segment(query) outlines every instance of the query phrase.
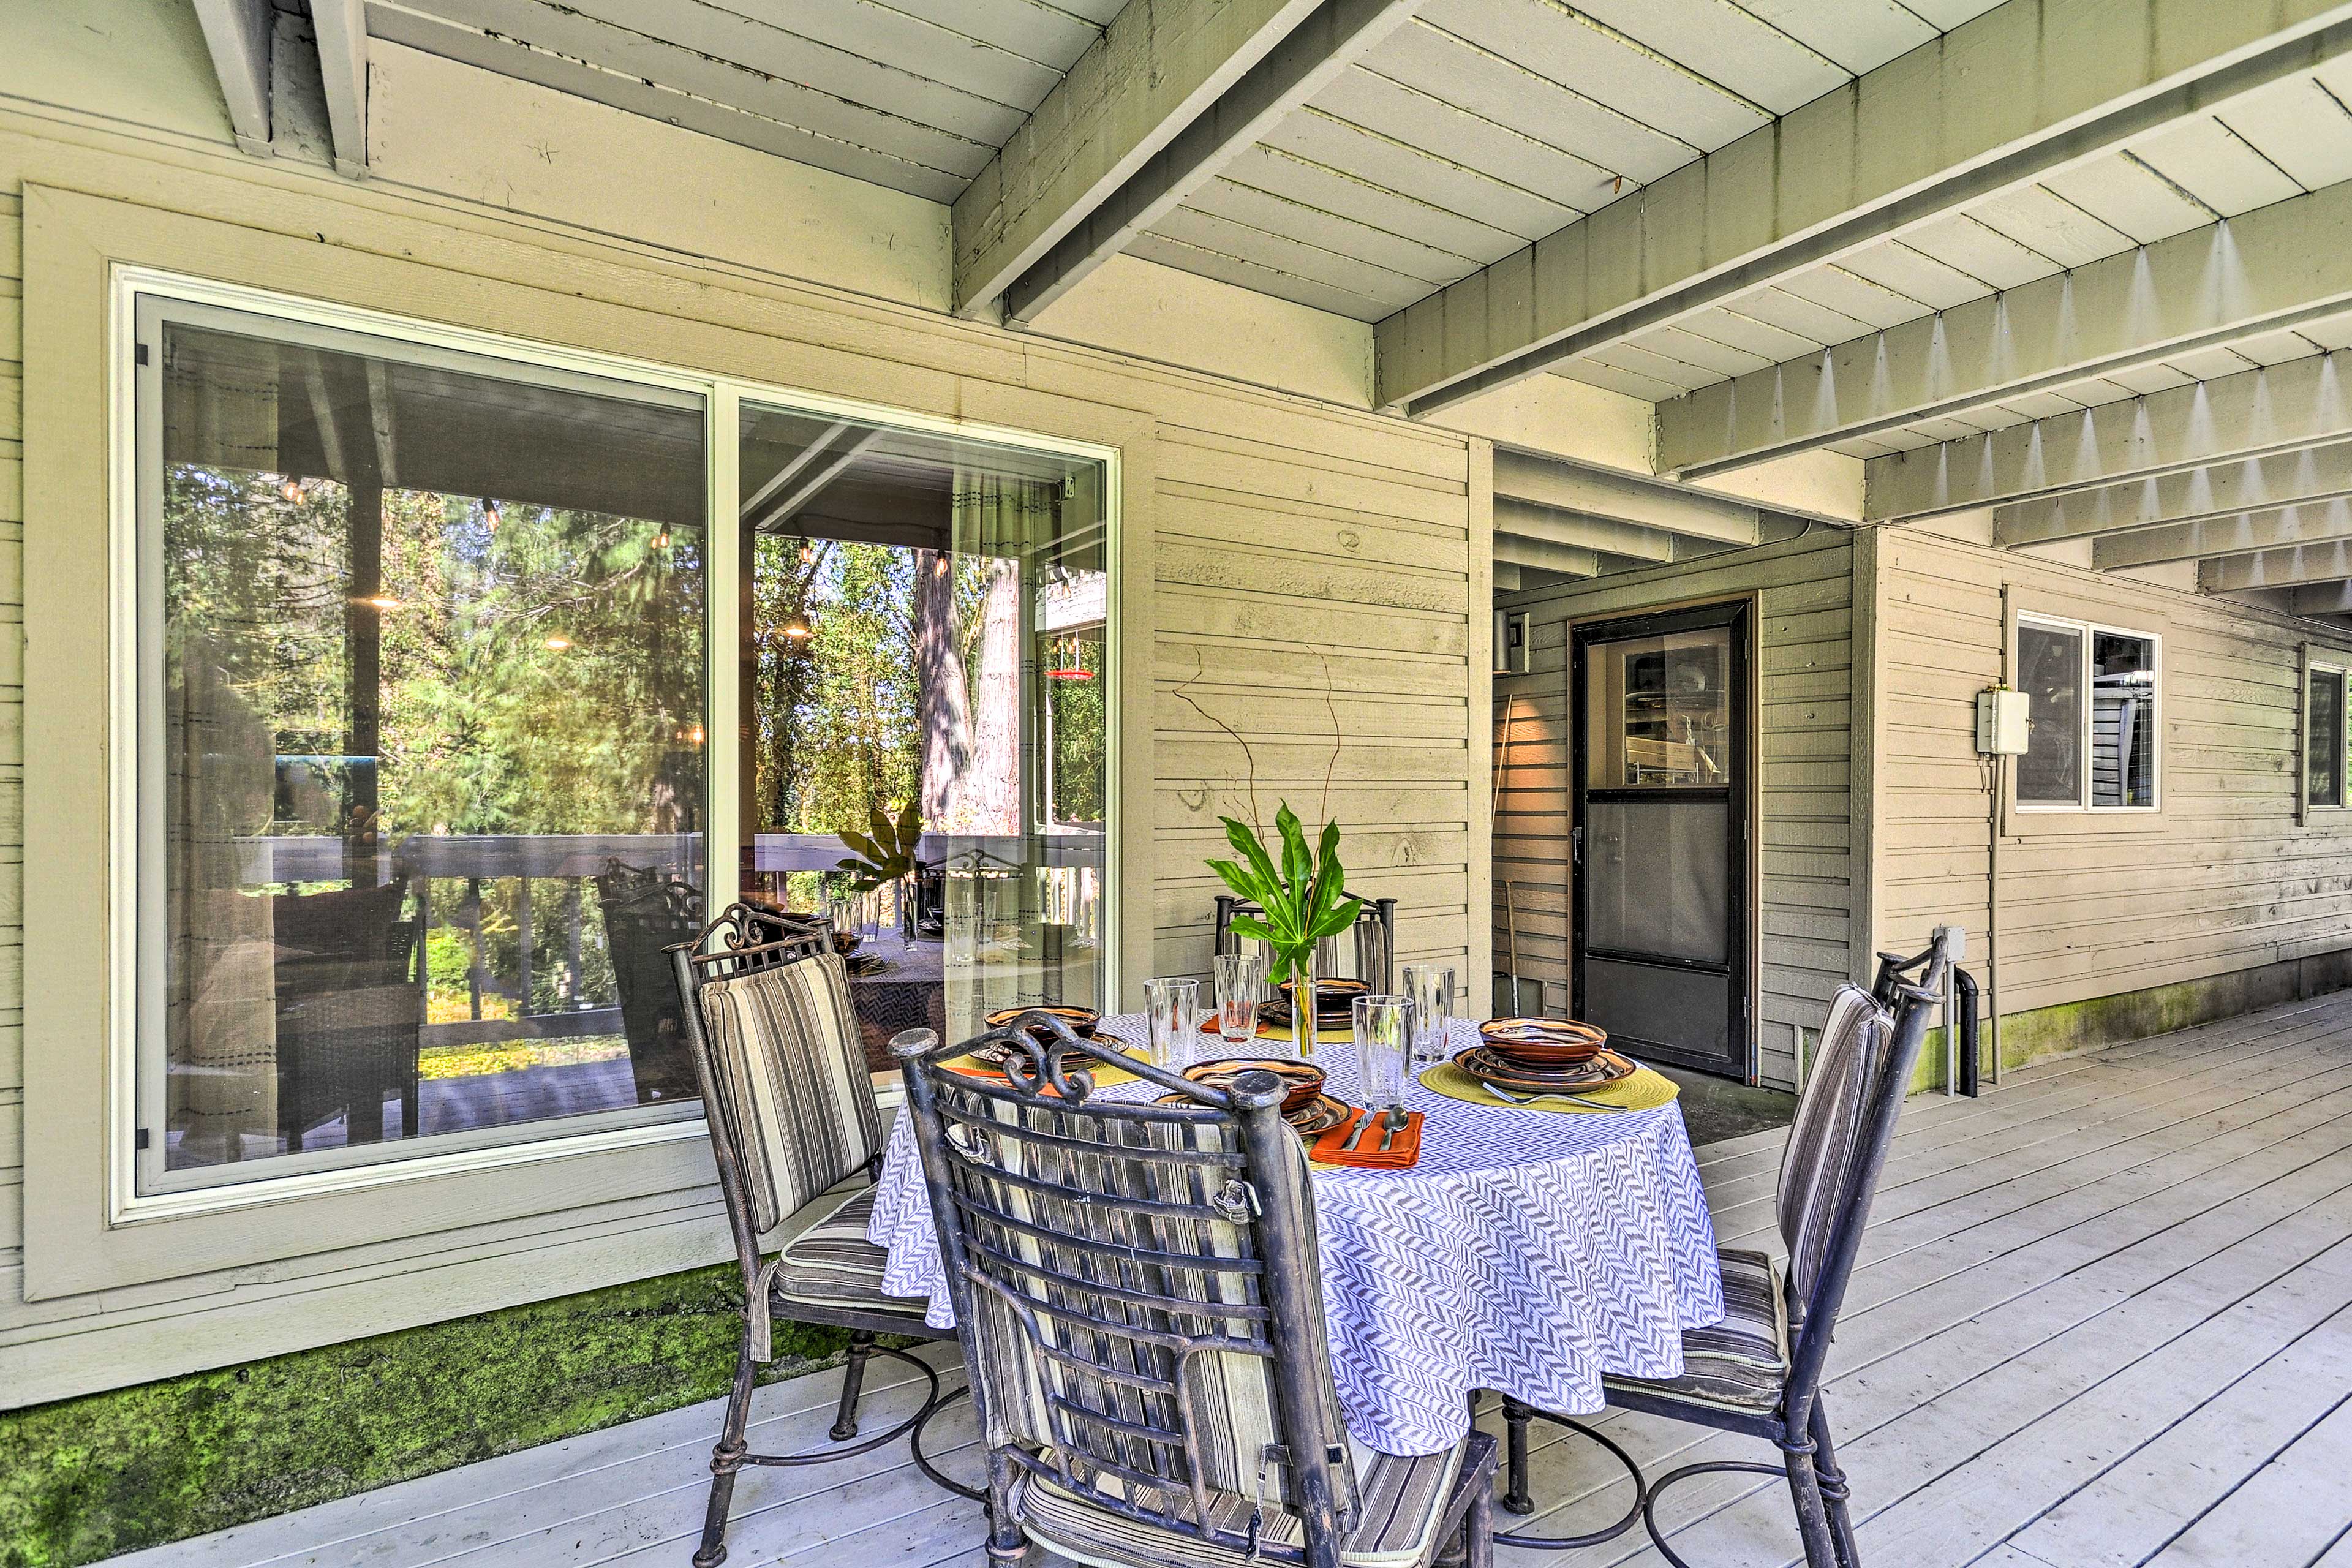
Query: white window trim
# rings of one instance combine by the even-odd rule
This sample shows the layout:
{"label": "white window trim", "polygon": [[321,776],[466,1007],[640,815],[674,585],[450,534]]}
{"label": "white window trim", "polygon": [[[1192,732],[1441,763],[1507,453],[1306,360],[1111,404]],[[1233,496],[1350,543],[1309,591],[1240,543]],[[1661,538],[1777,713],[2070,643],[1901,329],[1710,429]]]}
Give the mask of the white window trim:
{"label": "white window trim", "polygon": [[[109,266],[109,819],[112,844],[131,847],[109,866],[107,1183],[109,1225],[155,1221],[706,1137],[700,1115],[613,1127],[602,1114],[524,1125],[546,1131],[492,1143],[147,1194],[138,1192],[140,1103],[142,880],[152,854],[141,820],[140,499],[137,313],[140,298],[240,310],[291,324],[359,332],[408,346],[448,350],[702,396],[707,417],[707,539],[719,536],[716,520],[739,516],[739,415],[742,401],[1102,463],[1108,589],[1104,680],[1116,692],[1121,671],[1121,451],[1116,447],[960,419],[625,356],[571,348],[118,262]],[[708,847],[738,841],[738,687],[731,660],[706,658],[706,879],[716,858]],[[736,552],[708,551],[706,649],[732,648],[739,632]],[[1121,835],[1105,825],[1104,991],[1119,995]],[[1121,703],[1106,704],[1106,801],[1115,808],[1121,796]]]}
{"label": "white window trim", "polygon": [[[2021,798],[2011,783],[2010,809],[2021,815],[2147,816],[2162,811],[2166,770],[2163,754],[2163,637],[2157,632],[2108,623],[2089,621],[2020,610],[2015,618],[2020,635],[2028,626],[2078,634],[2081,647],[2080,665],[2079,756],[2082,762],[2077,797],[2074,802],[2032,801]],[[2095,637],[2101,633],[2143,640],[2150,646],[2152,756],[2155,774],[2150,802],[2146,805],[2098,805],[2092,802],[2093,774],[2092,762],[2095,717],[2091,660]],[[2020,651],[2013,646],[2010,651],[2011,668],[2019,668]]]}

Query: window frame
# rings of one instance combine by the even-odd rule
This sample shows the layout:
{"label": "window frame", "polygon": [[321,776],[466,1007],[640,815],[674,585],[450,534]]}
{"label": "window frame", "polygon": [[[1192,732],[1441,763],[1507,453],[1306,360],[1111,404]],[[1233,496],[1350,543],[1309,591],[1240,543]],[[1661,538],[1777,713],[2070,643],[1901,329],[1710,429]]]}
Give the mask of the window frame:
{"label": "window frame", "polygon": [[[740,552],[715,547],[739,525],[738,429],[743,402],[1100,463],[1108,582],[1102,678],[1115,692],[1121,679],[1122,449],[1112,445],[944,416],[733,375],[448,324],[142,265],[110,262],[106,268],[107,660],[107,790],[106,1224],[110,1228],[310,1198],[346,1196],[389,1184],[442,1180],[595,1154],[698,1143],[707,1134],[700,1113],[613,1125],[626,1110],[514,1124],[516,1137],[452,1134],[453,1144],[413,1154],[393,1146],[383,1159],[330,1161],[247,1179],[140,1193],[137,1135],[151,1087],[142,1078],[144,889],[159,900],[162,851],[142,818],[144,637],[152,634],[141,613],[148,594],[144,505],[156,482],[142,471],[142,453],[160,455],[161,398],[142,396],[162,367],[137,363],[143,300],[159,326],[175,306],[191,308],[188,320],[224,309],[286,329],[290,342],[307,333],[354,333],[430,354],[454,353],[701,397],[706,426],[705,726],[705,884],[739,835],[740,695],[732,649],[740,632]],[[1104,993],[1120,994],[1123,706],[1106,703]]]}
{"label": "window frame", "polygon": [[[2161,633],[2127,626],[2021,610],[2016,612],[2009,636],[2008,664],[2013,673],[2021,667],[2021,631],[2029,626],[2074,634],[2080,641],[2079,679],[2078,755],[2081,760],[2077,795],[2074,801],[2036,801],[2022,799],[2016,791],[2015,774],[2020,757],[2010,758],[2009,810],[2020,816],[2147,816],[2161,813],[2166,770],[2163,755],[2163,637]],[[2149,646],[2152,787],[2146,805],[2103,805],[2094,802],[2093,745],[2095,721],[2092,665],[2095,640],[2100,634],[2142,640]]]}
{"label": "window frame", "polygon": [[[2297,705],[2296,804],[2298,826],[2309,826],[2315,813],[2336,817],[2352,808],[2352,651],[2306,641],[2300,649],[2302,666]],[[2337,800],[2332,803],[2314,802],[2310,797],[2311,705],[2315,675],[2334,674],[2339,684]]]}

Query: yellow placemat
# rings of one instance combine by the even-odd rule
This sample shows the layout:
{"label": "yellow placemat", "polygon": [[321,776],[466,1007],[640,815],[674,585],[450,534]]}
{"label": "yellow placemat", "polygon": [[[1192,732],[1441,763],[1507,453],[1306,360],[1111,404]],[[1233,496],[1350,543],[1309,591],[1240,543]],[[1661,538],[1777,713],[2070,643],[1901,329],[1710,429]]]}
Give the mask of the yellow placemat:
{"label": "yellow placemat", "polygon": [[[1352,1024],[1339,1026],[1322,1026],[1318,1027],[1314,1036],[1315,1043],[1323,1046],[1353,1043]],[[1291,1043],[1295,1040],[1291,1025],[1262,1022],[1256,1027],[1255,1038],[1272,1042]],[[1211,1019],[1202,1024],[1200,1031],[1204,1037],[1213,1040],[1223,1039],[1214,1021]]]}
{"label": "yellow placemat", "polygon": [[[1449,1061],[1433,1066],[1420,1076],[1420,1083],[1435,1093],[1465,1102],[1499,1108],[1592,1114],[1600,1109],[1558,1099],[1545,1099],[1532,1104],[1518,1105],[1500,1098]],[[1628,1110],[1654,1109],[1675,1102],[1680,1087],[1664,1075],[1643,1066],[1631,1075],[1608,1085],[1573,1091],[1582,1098],[1604,1102],[1608,1109]]]}

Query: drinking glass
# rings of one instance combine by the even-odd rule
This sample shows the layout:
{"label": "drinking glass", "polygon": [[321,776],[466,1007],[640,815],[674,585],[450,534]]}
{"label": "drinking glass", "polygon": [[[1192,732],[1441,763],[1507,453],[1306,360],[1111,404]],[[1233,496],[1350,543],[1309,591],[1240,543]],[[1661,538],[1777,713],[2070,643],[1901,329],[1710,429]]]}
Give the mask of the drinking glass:
{"label": "drinking glass", "polygon": [[1188,1061],[1198,1017],[1199,981],[1190,978],[1152,978],[1144,984],[1150,1022],[1148,1060],[1165,1070],[1180,1070]]}
{"label": "drinking glass", "polygon": [[1220,1036],[1228,1047],[1237,1047],[1255,1038],[1265,968],[1264,960],[1255,953],[1219,954],[1215,960],[1215,992]]}
{"label": "drinking glass", "polygon": [[1352,1000],[1353,1035],[1364,1101],[1367,1106],[1386,1109],[1402,1104],[1414,1010],[1412,997],[1391,994],[1368,994]]}
{"label": "drinking glass", "polygon": [[1430,1065],[1449,1058],[1448,1026],[1454,1014],[1456,993],[1455,971],[1450,964],[1417,963],[1403,966],[1404,992],[1414,1003],[1412,1059],[1416,1065]]}

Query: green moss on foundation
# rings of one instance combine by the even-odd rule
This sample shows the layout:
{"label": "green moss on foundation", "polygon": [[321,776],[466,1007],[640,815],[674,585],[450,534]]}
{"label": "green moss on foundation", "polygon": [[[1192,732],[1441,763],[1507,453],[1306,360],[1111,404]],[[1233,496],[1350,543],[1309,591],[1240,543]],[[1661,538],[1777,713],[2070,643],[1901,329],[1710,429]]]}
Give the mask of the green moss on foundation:
{"label": "green moss on foundation", "polygon": [[[670,1276],[0,1415],[0,1568],[68,1568],[637,1418],[724,1394],[733,1371],[740,1317],[740,1278],[732,1265]],[[798,1374],[838,1357],[845,1334],[781,1322],[765,1382]]]}

